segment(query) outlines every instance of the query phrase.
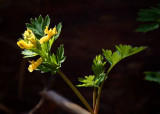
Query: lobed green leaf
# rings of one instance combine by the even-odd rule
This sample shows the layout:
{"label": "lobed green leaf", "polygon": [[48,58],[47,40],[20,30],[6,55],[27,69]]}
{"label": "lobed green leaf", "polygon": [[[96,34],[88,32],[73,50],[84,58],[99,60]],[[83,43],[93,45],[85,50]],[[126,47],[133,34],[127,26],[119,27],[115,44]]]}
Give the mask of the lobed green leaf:
{"label": "lobed green leaf", "polygon": [[97,55],[93,61],[92,68],[92,69],[95,75],[96,76],[100,75],[103,71],[104,73],[105,67],[106,62],[103,62],[104,59],[102,55],[98,55],[98,57]]}
{"label": "lobed green leaf", "polygon": [[24,56],[24,58],[27,58],[37,56],[38,54],[32,51],[28,50],[23,50],[22,53]]}
{"label": "lobed green leaf", "polygon": [[121,55],[121,59],[125,58],[132,55],[144,50],[145,49],[148,47],[144,46],[136,47],[132,48],[132,46],[128,45],[124,45],[120,44],[119,46],[116,45],[117,52]]}
{"label": "lobed green leaf", "polygon": [[143,9],[139,10],[138,14],[137,21],[144,22],[148,22],[150,23],[146,23],[139,26],[136,30],[136,31],[140,32],[144,32],[144,33],[149,31],[154,30],[159,28],[160,20],[160,8],[159,6],[157,7],[152,7],[148,9]]}
{"label": "lobed green leaf", "polygon": [[89,76],[85,76],[85,78],[79,78],[78,80],[84,84],[80,84],[76,86],[78,87],[92,87],[96,86],[94,79],[95,76],[93,75],[94,76],[91,75]]}
{"label": "lobed green leaf", "polygon": [[112,53],[112,51],[110,50],[106,50],[102,49],[103,53],[104,56],[109,63],[113,66],[120,61],[121,57],[121,55],[117,52]]}
{"label": "lobed green leaf", "polygon": [[30,22],[32,23],[26,23],[27,28],[28,28],[33,31],[33,32],[38,39],[39,39],[44,36],[44,31],[46,26],[49,26],[50,22],[50,19],[48,15],[44,18],[46,19],[43,19],[41,15],[38,17],[38,20],[37,18],[33,19],[31,17]]}

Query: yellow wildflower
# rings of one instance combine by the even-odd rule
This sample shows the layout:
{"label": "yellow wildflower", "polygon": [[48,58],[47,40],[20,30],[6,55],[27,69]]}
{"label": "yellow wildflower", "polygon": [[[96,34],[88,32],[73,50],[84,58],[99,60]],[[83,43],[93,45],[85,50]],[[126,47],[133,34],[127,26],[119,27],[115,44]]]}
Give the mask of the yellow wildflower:
{"label": "yellow wildflower", "polygon": [[31,49],[34,45],[30,43],[27,43],[23,40],[19,40],[17,43],[18,46],[23,49]]}
{"label": "yellow wildflower", "polygon": [[27,28],[28,29],[24,32],[23,36],[24,34],[24,39],[32,38],[35,39],[35,36],[33,32],[31,31],[33,30],[31,30]]}
{"label": "yellow wildflower", "polygon": [[41,58],[37,59],[36,63],[33,59],[30,63],[31,63],[28,68],[29,72],[31,72],[37,68],[42,62],[42,58],[40,57]]}
{"label": "yellow wildflower", "polygon": [[48,34],[40,39],[40,44],[41,44],[48,41],[52,36],[57,34],[57,31],[55,26],[53,29],[48,30],[48,26],[47,25],[44,31],[45,34]]}
{"label": "yellow wildflower", "polygon": [[30,42],[34,45],[35,48],[36,46],[36,39],[34,34],[31,30],[27,28],[28,29],[24,32],[23,36],[24,34],[24,39]]}

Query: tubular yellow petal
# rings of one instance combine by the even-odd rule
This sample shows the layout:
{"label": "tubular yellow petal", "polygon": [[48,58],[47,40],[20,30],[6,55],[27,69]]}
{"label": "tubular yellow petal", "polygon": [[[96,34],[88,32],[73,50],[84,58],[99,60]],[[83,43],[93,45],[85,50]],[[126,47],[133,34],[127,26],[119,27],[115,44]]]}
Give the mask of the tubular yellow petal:
{"label": "tubular yellow petal", "polygon": [[33,70],[35,70],[42,62],[42,58],[40,56],[39,60],[38,58],[36,62],[34,61],[29,62],[31,63],[28,68],[29,72],[33,72]]}
{"label": "tubular yellow petal", "polygon": [[18,46],[23,49],[31,49],[33,46],[33,44],[28,44],[23,40],[19,40],[17,43]]}
{"label": "tubular yellow petal", "polygon": [[57,34],[57,31],[55,26],[53,29],[48,30],[48,26],[47,25],[44,31],[45,34],[48,34],[40,39],[40,44],[41,44],[48,41],[52,36]]}
{"label": "tubular yellow petal", "polygon": [[43,37],[40,39],[40,44],[41,44],[48,41],[50,38],[48,35]]}

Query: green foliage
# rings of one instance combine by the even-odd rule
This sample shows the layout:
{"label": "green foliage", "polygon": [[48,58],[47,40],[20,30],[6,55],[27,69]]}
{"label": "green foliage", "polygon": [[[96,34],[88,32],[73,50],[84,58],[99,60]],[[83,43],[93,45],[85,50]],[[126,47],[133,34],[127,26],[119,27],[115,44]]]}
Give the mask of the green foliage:
{"label": "green foliage", "polygon": [[94,88],[95,87],[99,87],[99,86],[101,83],[102,82],[105,80],[106,76],[106,75],[103,71],[102,73],[98,75],[96,77],[95,76],[93,81],[95,82]]}
{"label": "green foliage", "polygon": [[63,45],[59,45],[61,46],[57,49],[57,54],[56,52],[58,64],[60,67],[62,62],[63,63],[65,61],[66,57],[64,55],[64,50]]}
{"label": "green foliage", "polygon": [[42,65],[38,66],[36,70],[42,71],[41,72],[41,73],[45,73],[51,71],[51,68],[48,66],[43,65],[45,64],[40,64]]}
{"label": "green foliage", "polygon": [[145,80],[156,82],[160,83],[160,72],[144,72],[146,76],[145,75]]}
{"label": "green foliage", "polygon": [[113,66],[119,62],[121,60],[127,57],[137,53],[147,48],[148,47],[143,46],[139,47],[135,47],[133,48],[129,45],[124,45],[120,44],[119,46],[116,46],[116,50],[117,49],[113,54],[111,50],[106,50],[102,49],[103,53],[103,54],[106,59],[111,65],[112,66]]}
{"label": "green foliage", "polygon": [[103,54],[106,59],[111,65],[112,66],[113,66],[120,61],[121,57],[121,55],[117,52],[112,53],[112,51],[110,50],[106,50],[102,49],[103,53]]}
{"label": "green foliage", "polygon": [[148,23],[146,24],[140,25],[139,28],[136,29],[136,31],[140,32],[144,32],[144,33],[149,31],[154,30],[159,28],[159,24],[157,23]]}
{"label": "green foliage", "polygon": [[[43,58],[45,58],[45,60],[37,69],[37,70],[41,70],[42,74],[44,72],[49,72],[49,71],[53,74],[55,74],[61,66],[61,65],[65,60],[66,57],[64,55],[64,50],[63,45],[59,45],[61,46],[57,49],[57,53],[55,55],[54,53],[50,54],[50,52],[44,52],[43,50],[42,54],[43,52]],[[43,46],[42,49],[48,48],[47,49],[49,48],[45,47],[46,46],[47,46],[44,42],[44,48]]]}
{"label": "green foliage", "polygon": [[152,7],[148,9],[143,9],[139,10],[138,15],[137,21],[144,22],[146,23],[144,24],[139,26],[136,30],[136,31],[141,32],[146,32],[157,29],[158,27],[159,29],[160,19],[160,9],[159,5],[156,9],[156,7]]}
{"label": "green foliage", "polygon": [[118,52],[121,56],[121,60],[122,59],[126,57],[130,56],[139,52],[147,48],[146,46],[136,47],[132,48],[132,46],[128,45],[124,45],[120,44],[119,46],[116,46],[116,48]]}
{"label": "green foliage", "polygon": [[95,75],[96,76],[97,76],[104,72],[105,68],[105,66],[106,62],[103,62],[104,59],[102,55],[98,55],[98,57],[97,55],[93,61],[92,68],[92,69]]}
{"label": "green foliage", "polygon": [[53,67],[51,64],[44,62],[39,66],[38,66],[36,70],[42,71],[40,72],[42,73],[51,72],[53,75],[56,74],[57,70],[58,72],[58,68]]}
{"label": "green foliage", "polygon": [[[96,56],[94,60],[93,59],[92,69],[94,73],[94,75],[92,76],[85,76],[85,78],[81,78],[78,80],[84,84],[77,85],[79,86],[77,87],[99,87],[100,84],[106,79],[109,72],[113,67],[115,65],[121,60],[127,57],[137,53],[147,48],[145,46],[137,47],[132,48],[130,45],[124,45],[120,44],[119,46],[116,46],[116,51],[112,53],[112,51],[110,50],[106,50],[102,49],[104,57],[106,58],[107,61],[106,62],[105,60],[104,62],[103,56],[101,55]],[[108,63],[109,62],[111,66],[110,67],[107,72],[106,74],[105,71],[105,67],[106,63],[108,60]]]}
{"label": "green foliage", "polygon": [[28,50],[23,50],[25,51],[22,51],[23,56],[24,54],[24,58],[27,58],[37,56],[38,54],[32,51]]}
{"label": "green foliage", "polygon": [[93,71],[95,75],[91,76],[85,76],[85,78],[79,78],[79,81],[83,83],[83,84],[78,85],[78,87],[99,87],[99,84],[103,81],[105,77],[105,72],[104,74],[105,70],[105,66],[106,62],[103,61],[104,59],[102,55],[98,55],[98,57],[97,55],[93,61],[92,67],[92,71]]}
{"label": "green foliage", "polygon": [[57,59],[56,60],[56,56],[53,52],[52,56],[50,56],[50,60],[52,65],[54,65],[54,67],[58,66]]}
{"label": "green foliage", "polygon": [[148,9],[143,9],[139,10],[138,15],[139,17],[136,19],[141,22],[145,22],[152,21],[150,22],[155,21],[156,21],[160,19],[160,8],[159,7],[155,8],[157,7],[152,7]]}
{"label": "green foliage", "polygon": [[61,32],[62,24],[60,22],[56,28],[57,29],[57,33],[55,37],[55,40],[58,38]]}
{"label": "green foliage", "polygon": [[33,19],[32,18],[30,19],[31,25],[30,23],[26,23],[27,28],[28,28],[33,31],[33,32],[38,39],[39,39],[44,36],[44,31],[46,26],[48,26],[49,28],[50,23],[50,19],[48,15],[44,18],[46,19],[43,19],[41,15],[38,17],[38,20],[37,18]]}
{"label": "green foliage", "polygon": [[79,81],[83,83],[83,84],[78,85],[78,87],[99,87],[99,84],[103,81],[105,77],[105,72],[104,74],[105,70],[105,66],[106,62],[103,61],[104,59],[102,55],[98,55],[98,57],[97,55],[93,61],[92,67],[92,71],[93,71],[95,75],[91,76],[85,76],[85,78],[79,78]]}
{"label": "green foliage", "polygon": [[85,76],[84,78],[80,78],[78,79],[82,84],[77,85],[77,87],[99,87],[99,84],[103,81],[105,77],[105,73],[101,73],[99,76],[95,77],[95,75]]}
{"label": "green foliage", "polygon": [[79,87],[94,87],[96,84],[95,85],[96,81],[95,83],[94,78],[96,76],[92,75],[94,76],[91,75],[89,76],[85,76],[85,78],[79,78],[78,80],[84,84],[76,85]]}

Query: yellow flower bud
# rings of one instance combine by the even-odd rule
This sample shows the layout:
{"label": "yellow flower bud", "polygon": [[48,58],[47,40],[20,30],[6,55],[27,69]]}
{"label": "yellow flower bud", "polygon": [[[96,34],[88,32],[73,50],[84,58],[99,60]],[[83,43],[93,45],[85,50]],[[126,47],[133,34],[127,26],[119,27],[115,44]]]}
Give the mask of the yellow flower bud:
{"label": "yellow flower bud", "polygon": [[34,45],[29,43],[28,45],[24,40],[19,40],[17,43],[18,46],[23,49],[31,49]]}
{"label": "yellow flower bud", "polygon": [[41,58],[37,59],[36,63],[33,59],[30,63],[31,63],[28,68],[29,72],[33,72],[33,70],[35,70],[42,62],[42,58],[40,57]]}

